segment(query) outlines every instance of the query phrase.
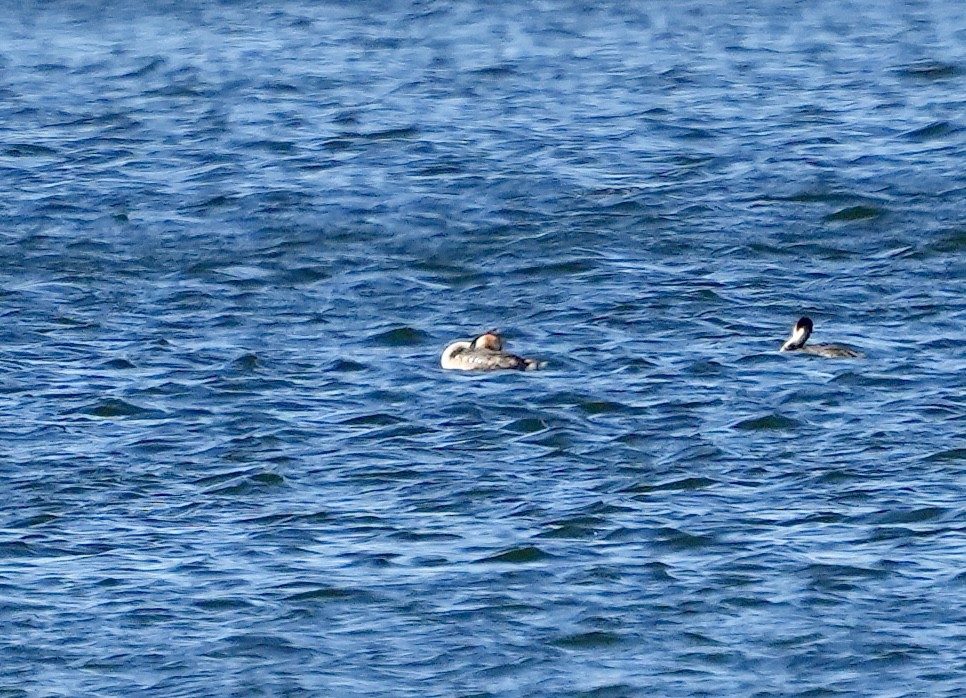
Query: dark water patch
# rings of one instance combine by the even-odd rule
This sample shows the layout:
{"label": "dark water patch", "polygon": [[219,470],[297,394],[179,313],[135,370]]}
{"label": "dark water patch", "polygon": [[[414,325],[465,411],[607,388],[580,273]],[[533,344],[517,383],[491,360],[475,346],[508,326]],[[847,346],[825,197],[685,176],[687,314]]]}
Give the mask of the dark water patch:
{"label": "dark water patch", "polygon": [[268,514],[261,516],[257,516],[252,518],[242,519],[243,523],[269,526],[270,527],[280,523],[289,523],[297,519],[296,515],[285,513],[278,513],[274,514]]}
{"label": "dark water patch", "polygon": [[896,69],[896,73],[901,77],[926,81],[944,80],[961,77],[964,72],[961,65],[933,60],[921,60]]}
{"label": "dark water patch", "polygon": [[784,197],[780,196],[772,197],[772,200],[805,203],[818,203],[839,204],[853,202],[857,199],[855,193],[844,191],[830,190],[823,188],[807,189]]}
{"label": "dark water patch", "polygon": [[254,290],[264,288],[272,278],[273,273],[271,269],[253,265],[233,264],[220,267],[216,271],[220,278],[216,278],[217,281],[230,285],[235,288],[243,290]]}
{"label": "dark water patch", "polygon": [[933,531],[925,532],[916,530],[906,526],[888,525],[871,529],[867,536],[868,542],[872,543],[902,540],[906,539],[911,540],[924,535],[935,535],[939,532]]}
{"label": "dark water patch", "polygon": [[852,483],[858,483],[865,482],[866,479],[863,474],[846,468],[834,468],[821,474],[818,479],[819,484],[823,485],[842,486],[848,485]]}
{"label": "dark water patch", "polygon": [[881,207],[858,205],[844,208],[826,216],[824,220],[830,222],[848,222],[873,219],[877,219],[887,214],[887,210]]}
{"label": "dark water patch", "polygon": [[706,535],[698,535],[689,533],[673,527],[660,527],[654,534],[653,541],[656,546],[667,549],[683,551],[686,550],[698,550],[712,545],[716,542],[713,537]]}
{"label": "dark water patch", "polygon": [[560,428],[551,428],[526,439],[526,443],[546,447],[552,453],[568,452],[574,445],[574,435],[572,430]]}
{"label": "dark water patch", "polygon": [[850,581],[869,578],[880,579],[889,576],[889,572],[885,570],[880,570],[854,565],[837,565],[817,562],[804,567],[803,573],[811,577],[814,584],[819,587],[834,587],[843,581]]}
{"label": "dark water patch", "polygon": [[245,201],[255,213],[280,214],[299,211],[311,204],[312,196],[304,191],[287,187],[276,187],[269,190],[257,192],[246,197]]}
{"label": "dark water patch", "polygon": [[35,527],[56,521],[60,518],[53,514],[36,514],[28,517],[22,520],[13,522],[9,524],[9,528],[13,529]]}
{"label": "dark water patch", "polygon": [[595,206],[593,210],[595,215],[601,217],[602,220],[604,216],[618,217],[637,218],[643,213],[647,213],[648,209],[645,205],[638,201],[630,198],[629,200],[611,201],[604,205]]}
{"label": "dark water patch", "polygon": [[956,420],[962,415],[962,411],[958,407],[953,404],[947,403],[943,404],[936,404],[930,405],[922,409],[923,415],[939,420]]}
{"label": "dark water patch", "polygon": [[476,69],[468,72],[473,75],[481,77],[498,78],[513,76],[517,71],[516,65],[509,63],[501,63]]}
{"label": "dark water patch", "polygon": [[417,138],[420,134],[419,128],[414,127],[405,127],[401,128],[393,128],[363,133],[356,134],[356,137],[370,141],[397,140],[408,140]]}
{"label": "dark water patch", "polygon": [[117,75],[118,79],[136,79],[145,77],[156,72],[161,68],[167,64],[166,60],[162,57],[156,56],[145,62],[145,64],[128,72]]}
{"label": "dark water patch", "polygon": [[955,133],[960,130],[954,127],[946,121],[942,121],[933,123],[921,128],[904,133],[902,136],[909,140],[919,142],[925,142],[940,139]]}
{"label": "dark water patch", "polygon": [[625,412],[623,413],[634,412],[628,406],[623,404],[609,401],[582,401],[579,406],[584,413],[590,415],[594,415]]}
{"label": "dark water patch", "polygon": [[52,195],[43,198],[37,207],[37,212],[41,214],[49,214],[53,215],[68,214],[80,214],[91,210],[80,204],[57,195]]}
{"label": "dark water patch", "polygon": [[960,252],[966,249],[966,228],[960,229],[946,230],[935,236],[934,239],[926,243],[927,247],[932,251],[939,254]]}
{"label": "dark water patch", "polygon": [[348,567],[366,567],[380,569],[385,569],[397,566],[399,558],[402,557],[397,553],[358,553],[352,555],[351,559],[348,563]]}
{"label": "dark water patch", "polygon": [[220,395],[226,399],[230,396],[237,397],[254,397],[265,392],[274,391],[282,392],[291,387],[291,383],[286,380],[275,380],[259,377],[258,371],[245,370],[239,371],[230,366],[226,367],[225,375],[217,375],[206,378],[202,383],[212,394]]}
{"label": "dark water patch", "polygon": [[278,282],[285,285],[300,286],[310,286],[332,277],[328,270],[313,266],[302,266],[295,268],[286,270],[278,275]]}
{"label": "dark water patch", "polygon": [[402,418],[394,415],[378,412],[367,414],[348,418],[340,421],[340,424],[348,426],[382,426],[402,424],[406,421]]}
{"label": "dark water patch", "polygon": [[17,158],[55,157],[59,155],[56,149],[43,145],[28,143],[10,143],[3,146],[2,151],[3,156]]}
{"label": "dark water patch", "polygon": [[351,150],[357,147],[357,142],[354,138],[336,137],[323,140],[322,147],[331,152],[338,153]]}
{"label": "dark water patch", "polygon": [[718,481],[709,478],[695,477],[688,477],[655,484],[644,483],[636,484],[621,489],[621,492],[642,494],[646,494],[651,492],[672,491],[690,491],[699,490],[719,484]]}
{"label": "dark water patch", "polygon": [[185,80],[175,78],[163,86],[144,90],[142,94],[147,97],[163,98],[188,102],[193,102],[206,97],[215,97],[214,91],[213,91],[191,79]]}
{"label": "dark water patch", "polygon": [[99,366],[102,368],[113,370],[121,370],[125,371],[137,368],[135,364],[126,359],[121,358],[117,358],[106,361]]}
{"label": "dark water patch", "polygon": [[[840,245],[809,242],[790,245],[788,249],[798,259],[805,257],[831,262],[846,262],[852,260],[856,257],[855,251],[850,249],[844,244]],[[843,243],[848,241],[843,239]]]}
{"label": "dark water patch", "polygon": [[100,368],[107,369],[114,371],[128,371],[138,367],[126,359],[111,359],[100,364]]}
{"label": "dark water patch", "polygon": [[351,373],[368,370],[368,368],[365,364],[346,359],[337,359],[327,366],[327,370],[342,373]]}
{"label": "dark water patch", "polygon": [[390,534],[391,538],[403,541],[412,542],[441,541],[448,541],[461,540],[463,536],[453,533],[431,532],[403,531],[397,531]]}
{"label": "dark water patch", "polygon": [[846,520],[845,515],[837,512],[822,511],[807,514],[800,517],[795,517],[778,523],[777,525],[790,527],[799,526],[812,526],[826,524],[833,524],[842,522]]}
{"label": "dark water patch", "polygon": [[73,412],[103,418],[115,418],[119,417],[147,419],[164,417],[165,413],[159,410],[139,406],[123,399],[109,398],[92,403],[85,407],[79,409]]}
{"label": "dark water patch", "polygon": [[[344,587],[321,585],[284,596],[283,601],[302,604],[307,602],[316,603],[350,602],[363,603],[370,603],[378,600],[368,591],[359,589]],[[303,584],[299,586],[309,586]]]}
{"label": "dark water patch", "polygon": [[412,445],[417,445],[422,437],[434,433],[435,429],[431,427],[408,423],[396,424],[369,430],[358,438],[363,441],[376,441],[390,443],[395,442],[400,448]]}
{"label": "dark water patch", "polygon": [[588,539],[596,537],[598,531],[598,527],[593,525],[589,525],[584,522],[564,522],[553,526],[549,530],[543,531],[535,535],[535,538],[556,539],[576,539],[574,540]]}
{"label": "dark water patch", "polygon": [[58,315],[52,319],[53,323],[64,327],[68,327],[76,329],[87,329],[99,327],[98,323],[63,315]]}
{"label": "dark water patch", "polygon": [[246,353],[234,359],[233,359],[229,367],[233,371],[247,373],[256,370],[260,365],[260,359],[255,353]]}
{"label": "dark water patch", "polygon": [[295,518],[301,522],[312,524],[316,524],[329,521],[333,515],[329,512],[325,510],[321,510],[312,513],[299,515]]}
{"label": "dark water patch", "polygon": [[204,651],[203,656],[218,659],[237,658],[241,657],[255,659],[268,660],[281,657],[302,657],[307,659],[312,653],[307,649],[298,647],[279,635],[256,633],[242,633],[229,636],[216,643],[215,647]]}
{"label": "dark water patch", "polygon": [[220,598],[212,598],[197,600],[192,603],[195,607],[204,611],[224,611],[241,610],[254,608],[254,604],[246,599],[231,597],[224,597]]}
{"label": "dark water patch", "polygon": [[0,559],[19,558],[27,558],[32,557],[36,554],[31,546],[26,543],[19,541],[0,541]]}
{"label": "dark water patch", "polygon": [[539,538],[585,538],[594,537],[599,530],[608,526],[608,516],[622,512],[623,508],[604,506],[595,506],[582,510],[582,513],[548,522],[549,529],[542,531],[535,536]]}
{"label": "dark water patch", "polygon": [[792,418],[776,413],[772,413],[759,417],[746,419],[732,424],[733,429],[752,431],[789,430],[795,430],[802,426],[800,422]]}
{"label": "dark water patch", "polygon": [[410,327],[399,327],[376,334],[370,338],[370,342],[383,346],[391,347],[406,346],[418,346],[426,343],[429,339],[429,335],[423,331]]}
{"label": "dark water patch", "polygon": [[551,641],[551,644],[561,648],[574,650],[589,649],[594,649],[613,646],[623,641],[621,637],[618,633],[596,630],[565,635],[559,637]]}
{"label": "dark water patch", "polygon": [[879,375],[874,375],[859,373],[852,371],[846,371],[832,379],[832,383],[848,386],[858,386],[884,388],[889,388],[898,390],[908,385],[913,381],[911,379]]}
{"label": "dark water patch", "polygon": [[578,690],[560,694],[570,698],[633,698],[641,694],[641,688],[632,684],[620,683],[613,683],[585,690]]}
{"label": "dark water patch", "polygon": [[507,424],[504,428],[509,431],[525,434],[531,434],[540,433],[546,430],[549,426],[545,421],[539,418],[521,418]]}
{"label": "dark water patch", "polygon": [[838,391],[830,390],[826,385],[805,385],[805,386],[791,390],[781,395],[779,400],[779,404],[786,405],[838,405],[842,397]]}
{"label": "dark water patch", "polygon": [[280,487],[286,484],[285,478],[277,473],[267,472],[262,472],[232,481],[227,484],[210,488],[205,490],[206,495],[229,497],[235,497],[264,492]]}
{"label": "dark water patch", "polygon": [[251,476],[251,480],[256,483],[271,485],[279,485],[285,483],[285,478],[277,473],[269,472],[262,472]]}
{"label": "dark water patch", "polygon": [[555,277],[584,274],[588,272],[592,271],[596,268],[596,264],[590,261],[584,260],[567,260],[547,264],[527,266],[517,269],[514,273],[524,277],[532,277],[536,276]]}
{"label": "dark water patch", "polygon": [[723,370],[723,365],[713,360],[703,360],[695,363],[688,368],[689,373],[696,375],[713,375],[720,374]]}
{"label": "dark water patch", "polygon": [[522,546],[509,549],[497,554],[481,558],[476,562],[487,563],[526,564],[544,561],[554,557],[535,546]]}
{"label": "dark water patch", "polygon": [[757,609],[769,606],[775,602],[768,599],[751,596],[732,596],[722,599],[721,603],[726,606],[741,609]]}
{"label": "dark water patch", "polygon": [[89,239],[75,240],[67,244],[65,248],[78,254],[87,253],[97,256],[113,255],[118,253],[118,250],[111,244],[102,240]]}
{"label": "dark water patch", "polygon": [[672,454],[663,460],[670,463],[689,462],[712,462],[721,458],[726,453],[721,449],[713,444],[703,443],[689,445],[682,449]]}
{"label": "dark water patch", "polygon": [[931,454],[923,459],[926,462],[936,462],[953,461],[966,460],[966,448],[955,448],[939,451]]}
{"label": "dark water patch", "polygon": [[263,150],[271,154],[289,154],[296,150],[295,144],[289,141],[276,140],[272,139],[261,139],[238,144],[243,150]]}
{"label": "dark water patch", "polygon": [[203,487],[208,487],[238,479],[243,479],[256,472],[253,470],[236,469],[204,476],[190,481],[191,484]]}
{"label": "dark water patch", "polygon": [[225,209],[234,208],[238,207],[241,201],[241,197],[233,195],[224,194],[220,194],[186,207],[185,212],[192,213],[197,215],[214,214]]}
{"label": "dark water patch", "polygon": [[418,169],[413,175],[417,177],[424,177],[432,179],[444,176],[464,174],[467,171],[465,165],[458,162],[438,161]]}
{"label": "dark water patch", "polygon": [[381,467],[373,465],[365,465],[355,471],[351,476],[352,480],[361,484],[390,484],[402,481],[417,481],[425,477],[421,470],[402,467]]}
{"label": "dark water patch", "polygon": [[941,507],[923,507],[915,510],[884,511],[862,517],[862,521],[881,525],[888,524],[897,524],[901,523],[906,524],[919,523],[946,518],[950,511],[945,508]]}
{"label": "dark water patch", "polygon": [[[927,350],[947,353],[952,350],[957,346],[956,340],[944,337],[920,342],[920,348]],[[934,308],[916,308],[924,314],[932,314]]]}

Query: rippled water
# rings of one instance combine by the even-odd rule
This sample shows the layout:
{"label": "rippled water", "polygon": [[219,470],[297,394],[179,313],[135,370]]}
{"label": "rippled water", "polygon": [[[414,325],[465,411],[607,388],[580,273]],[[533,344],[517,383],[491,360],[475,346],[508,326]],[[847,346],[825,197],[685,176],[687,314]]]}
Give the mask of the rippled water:
{"label": "rippled water", "polygon": [[[663,696],[960,696],[966,683],[966,282],[966,7],[959,2],[739,3],[307,3],[182,4],[175,0],[151,11],[66,3],[8,5],[0,31],[0,344],[3,459],[0,463],[0,695]],[[543,373],[445,374],[437,364],[444,344],[493,326],[503,329],[513,349],[548,360]],[[776,352],[800,314],[816,319],[815,341],[845,341],[867,352],[864,361],[831,361]]]}

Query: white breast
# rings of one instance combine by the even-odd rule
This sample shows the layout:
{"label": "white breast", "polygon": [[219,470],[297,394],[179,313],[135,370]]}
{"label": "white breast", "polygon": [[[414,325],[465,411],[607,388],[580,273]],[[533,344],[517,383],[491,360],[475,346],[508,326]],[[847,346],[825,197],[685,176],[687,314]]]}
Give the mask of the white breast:
{"label": "white breast", "polygon": [[454,370],[472,370],[472,367],[468,365],[458,357],[454,357],[454,353],[460,350],[468,349],[472,344],[467,341],[458,341],[447,346],[444,350],[441,357],[441,365],[443,369]]}

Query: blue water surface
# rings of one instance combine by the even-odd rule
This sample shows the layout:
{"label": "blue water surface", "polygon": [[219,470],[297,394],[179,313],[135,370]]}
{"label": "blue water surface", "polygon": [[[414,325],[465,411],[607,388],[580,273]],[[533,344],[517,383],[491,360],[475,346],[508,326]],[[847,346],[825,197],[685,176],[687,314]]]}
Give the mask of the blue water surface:
{"label": "blue water surface", "polygon": [[[959,0],[815,2],[356,2],[186,3],[172,0],[146,8],[122,3],[5,3],[0,42],[0,696],[556,696],[608,698],[627,696],[963,696],[966,682],[966,8]],[[515,351],[548,361],[545,372],[480,375],[443,372],[438,357],[445,344],[496,327]],[[854,344],[867,358],[836,361],[776,351],[799,315],[815,319],[815,340]]]}

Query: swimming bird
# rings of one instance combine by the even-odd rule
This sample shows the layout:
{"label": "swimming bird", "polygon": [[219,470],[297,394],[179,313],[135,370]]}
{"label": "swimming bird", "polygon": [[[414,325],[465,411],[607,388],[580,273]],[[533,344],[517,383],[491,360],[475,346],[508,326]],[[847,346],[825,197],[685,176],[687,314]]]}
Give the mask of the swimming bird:
{"label": "swimming bird", "polygon": [[823,344],[805,345],[813,329],[813,321],[808,317],[801,317],[793,328],[790,338],[781,346],[780,351],[792,351],[831,358],[855,358],[864,356],[861,352],[846,346],[837,344]]}
{"label": "swimming bird", "polygon": [[460,370],[472,370],[487,371],[504,369],[519,370],[535,370],[543,366],[539,361],[522,357],[503,351],[503,339],[494,331],[489,331],[478,336],[471,341],[457,341],[447,346],[441,355],[441,365],[443,369]]}

